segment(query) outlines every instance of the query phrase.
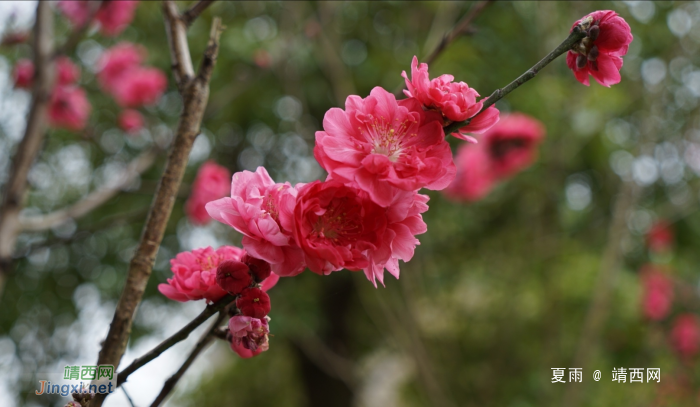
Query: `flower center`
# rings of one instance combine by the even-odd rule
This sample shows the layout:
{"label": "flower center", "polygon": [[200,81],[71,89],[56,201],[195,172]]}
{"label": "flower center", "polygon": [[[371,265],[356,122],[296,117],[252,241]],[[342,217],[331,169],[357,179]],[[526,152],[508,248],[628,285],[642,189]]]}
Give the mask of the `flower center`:
{"label": "flower center", "polygon": [[334,198],[330,203],[325,213],[318,218],[311,234],[318,239],[330,240],[335,244],[345,245],[356,241],[362,231],[361,214],[361,206],[352,203],[346,196],[341,198]]}
{"label": "flower center", "polygon": [[392,162],[397,162],[405,150],[410,147],[405,146],[406,136],[415,137],[418,135],[414,133],[408,134],[408,129],[411,123],[417,123],[414,121],[406,120],[400,121],[397,117],[394,124],[383,117],[377,118],[371,116],[371,121],[368,126],[369,136],[373,144],[372,153],[384,155]]}
{"label": "flower center", "polygon": [[265,214],[269,214],[275,221],[279,223],[279,211],[276,202],[275,198],[272,194],[272,191],[268,191],[265,195],[263,199],[262,207],[261,208],[263,212],[260,216],[264,216]]}

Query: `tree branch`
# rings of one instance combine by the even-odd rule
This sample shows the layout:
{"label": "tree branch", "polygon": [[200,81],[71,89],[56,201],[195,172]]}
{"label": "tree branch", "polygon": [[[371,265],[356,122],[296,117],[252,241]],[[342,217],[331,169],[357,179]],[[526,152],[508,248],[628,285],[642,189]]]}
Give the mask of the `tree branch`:
{"label": "tree branch", "polygon": [[27,184],[27,178],[29,171],[41,148],[47,129],[47,109],[54,80],[54,65],[51,59],[54,46],[53,13],[48,2],[41,2],[37,3],[36,21],[34,27],[34,64],[36,70],[32,92],[32,100],[23,138],[15,153],[4,194],[4,198],[0,207],[0,297],[3,290],[5,280],[10,272],[11,262],[17,235],[20,230],[19,214],[22,208]]}
{"label": "tree branch", "polygon": [[166,380],[161,391],[151,405],[151,407],[158,407],[168,396],[174,389],[180,379],[198,356],[217,337],[213,334],[226,317],[226,313],[222,310],[210,328],[200,339],[185,361],[175,374]]}
{"label": "tree branch", "polygon": [[106,188],[102,188],[92,192],[76,203],[66,208],[58,210],[48,214],[37,216],[20,218],[20,229],[26,231],[40,231],[48,229],[58,225],[70,219],[77,219],[89,213],[93,210],[102,205],[118,194],[119,192],[130,184],[145,171],[153,165],[157,156],[157,152],[154,149],[141,154],[130,162],[122,179],[116,185]]}
{"label": "tree branch", "polygon": [[[180,83],[180,90],[183,100],[183,108],[178,125],[174,142],[145,224],[139,245],[130,263],[127,278],[106,338],[99,355],[98,363],[118,366],[126,348],[137,306],[141,301],[154,264],[156,255],[164,234],[186,166],[194,140],[200,132],[200,126],[209,96],[209,81],[218,50],[221,22],[219,18],[214,19],[212,33],[199,76],[193,80],[192,67],[185,35],[185,27],[172,1],[165,1],[163,8],[172,56],[175,63],[173,67],[176,77],[188,79]],[[106,395],[99,395],[91,402],[91,407],[100,407]]]}
{"label": "tree branch", "polygon": [[118,374],[117,387],[126,382],[130,374],[142,367],[160,355],[168,349],[188,337],[190,333],[202,324],[214,314],[233,302],[236,297],[228,295],[215,303],[209,305],[199,315],[176,333],[163,341],[150,351],[135,360]]}
{"label": "tree branch", "polygon": [[526,82],[535,77],[538,72],[555,59],[572,48],[573,45],[577,43],[587,35],[578,25],[572,31],[566,39],[556,48],[531,68],[524,73],[515,80],[503,88],[496,90],[485,100],[481,110],[474,116],[464,121],[458,122],[454,122],[445,126],[444,129],[445,134],[449,134],[457,131],[462,127],[467,125],[477,116],[508,94]]}
{"label": "tree branch", "polygon": [[182,93],[187,84],[195,75],[186,36],[187,26],[180,16],[174,1],[170,0],[163,1],[163,12],[165,19],[166,32],[171,56],[173,74],[179,89]]}
{"label": "tree branch", "polygon": [[189,9],[183,13],[182,18],[183,22],[188,26],[192,24],[205,9],[215,2],[215,0],[200,0],[193,6]]}

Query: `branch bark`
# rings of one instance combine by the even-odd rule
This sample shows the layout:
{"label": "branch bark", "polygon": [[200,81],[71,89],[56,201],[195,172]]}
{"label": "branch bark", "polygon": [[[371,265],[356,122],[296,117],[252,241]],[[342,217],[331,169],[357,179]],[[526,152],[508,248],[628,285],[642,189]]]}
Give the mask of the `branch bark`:
{"label": "branch bark", "polygon": [[151,405],[151,407],[158,407],[168,396],[174,389],[180,379],[198,356],[201,352],[205,350],[208,346],[216,337],[214,333],[222,322],[226,316],[225,312],[221,311],[215,321],[210,328],[200,339],[183,364],[176,373],[166,380],[161,391]]}
{"label": "branch bark", "polygon": [[54,80],[54,73],[52,55],[54,46],[53,23],[53,13],[48,2],[39,1],[37,6],[36,19],[34,30],[34,64],[36,70],[32,92],[32,100],[23,138],[18,147],[13,161],[0,210],[0,295],[2,294],[4,283],[11,268],[11,261],[17,235],[20,230],[19,214],[22,208],[27,185],[27,175],[42,146],[48,126],[47,119],[47,113],[50,94]]}
{"label": "branch bark", "polygon": [[[208,45],[203,57],[199,74],[195,79],[186,38],[186,27],[172,1],[165,1],[163,8],[170,48],[173,59],[173,71],[179,85],[183,100],[183,108],[178,125],[174,142],[145,224],[139,245],[130,263],[127,278],[106,338],[99,355],[98,363],[118,366],[124,353],[130,334],[136,308],[141,301],[154,264],[156,255],[164,234],[186,166],[195,137],[200,133],[200,126],[209,96],[209,82],[218,53],[219,40],[222,28],[220,18],[215,18],[213,22]],[[99,395],[91,402],[91,407],[100,407],[106,395]]]}
{"label": "branch bark", "polygon": [[135,360],[128,366],[118,374],[117,387],[126,382],[130,374],[134,372],[162,354],[166,350],[188,337],[190,333],[202,324],[213,315],[223,309],[234,301],[235,297],[228,295],[216,303],[207,306],[199,315],[179,331],[163,341],[150,351]]}
{"label": "branch bark", "polygon": [[69,207],[44,215],[30,217],[20,218],[20,230],[27,231],[39,231],[48,229],[58,225],[70,219],[77,219],[89,213],[93,210],[110,200],[131,183],[145,171],[153,165],[158,153],[154,150],[150,150],[133,159],[129,164],[122,180],[115,185],[108,188],[102,188],[92,192],[82,199]]}
{"label": "branch bark", "polygon": [[572,47],[587,35],[578,25],[572,31],[566,39],[556,48],[536,64],[508,85],[495,91],[485,100],[481,110],[474,116],[464,121],[458,122],[454,122],[445,126],[444,129],[445,134],[449,134],[457,131],[470,123],[472,119],[480,114],[508,94],[513,91],[526,82],[535,77],[538,72],[555,59],[572,48]]}
{"label": "branch bark", "polygon": [[189,9],[183,13],[182,18],[183,22],[188,26],[192,24],[205,9],[215,2],[215,0],[200,0],[193,6]]}

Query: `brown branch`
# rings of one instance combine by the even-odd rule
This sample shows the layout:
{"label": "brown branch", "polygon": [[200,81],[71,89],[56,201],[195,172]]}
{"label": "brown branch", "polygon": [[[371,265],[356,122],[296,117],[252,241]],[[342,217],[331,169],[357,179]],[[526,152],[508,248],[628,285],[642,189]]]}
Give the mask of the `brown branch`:
{"label": "brown branch", "polygon": [[233,302],[235,297],[228,295],[215,303],[208,305],[198,316],[177,332],[163,341],[150,351],[135,360],[118,374],[117,386],[121,386],[128,379],[129,375],[159,356],[165,351],[181,341],[187,338],[189,334],[202,324],[213,315]]}
{"label": "brown branch", "polygon": [[40,231],[48,229],[61,224],[70,219],[77,219],[89,213],[93,210],[107,202],[130,184],[144,172],[153,165],[157,156],[157,152],[153,150],[141,154],[130,162],[122,179],[116,185],[106,188],[102,188],[92,192],[76,203],[66,208],[55,211],[49,214],[24,218],[20,217],[20,229],[26,231]]}
{"label": "brown branch", "polygon": [[23,138],[14,154],[14,158],[0,209],[0,297],[2,294],[4,283],[11,268],[11,261],[17,235],[20,230],[19,214],[22,208],[27,184],[27,178],[29,171],[41,148],[48,127],[47,118],[47,111],[50,95],[54,80],[54,68],[51,59],[54,46],[53,13],[48,2],[41,2],[37,3],[36,21],[34,27],[34,64],[36,70],[32,92],[32,100]]}
{"label": "brown branch", "polygon": [[[165,1],[163,9],[173,61],[173,71],[178,79],[183,100],[183,107],[172,148],[145,224],[139,245],[130,263],[126,281],[112,320],[110,328],[99,355],[98,363],[118,366],[126,348],[137,306],[141,301],[154,264],[156,255],[164,234],[186,166],[195,137],[200,133],[200,126],[209,96],[209,81],[218,53],[219,38],[222,30],[220,18],[214,18],[209,42],[202,61],[199,75],[195,78],[193,73],[184,25],[172,1]],[[91,407],[100,407],[106,395],[99,395],[91,402]]]}
{"label": "brown branch", "polygon": [[151,407],[156,407],[163,403],[168,396],[174,389],[180,379],[198,356],[201,352],[205,350],[210,343],[217,337],[213,333],[217,331],[219,326],[223,321],[226,316],[225,312],[221,311],[215,321],[207,332],[202,336],[178,371],[166,380],[161,391],[151,405]]}
{"label": "brown branch", "polygon": [[462,127],[467,125],[476,117],[505,96],[536,76],[538,72],[555,59],[572,48],[572,46],[588,35],[580,26],[576,26],[566,39],[556,48],[536,64],[512,82],[506,86],[493,92],[484,102],[481,110],[474,116],[464,121],[458,122],[454,122],[444,127],[445,134],[449,134],[457,131]]}
{"label": "brown branch", "polygon": [[215,2],[215,0],[200,0],[193,6],[182,14],[182,19],[184,23],[188,26],[192,24],[199,16],[205,9]]}

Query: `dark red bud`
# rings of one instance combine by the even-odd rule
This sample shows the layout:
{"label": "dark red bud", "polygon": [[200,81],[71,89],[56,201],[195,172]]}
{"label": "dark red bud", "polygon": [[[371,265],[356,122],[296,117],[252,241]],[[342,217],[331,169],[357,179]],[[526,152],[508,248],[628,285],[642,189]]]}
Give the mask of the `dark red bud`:
{"label": "dark red bud", "polygon": [[236,307],[240,310],[242,315],[260,319],[264,318],[269,312],[271,307],[270,304],[270,298],[265,292],[257,288],[246,288],[241,294],[239,298],[236,301]]}
{"label": "dark red bud", "polygon": [[590,61],[596,61],[599,55],[599,51],[598,47],[594,45],[590,50],[588,53],[587,59]]}
{"label": "dark red bud", "polygon": [[271,267],[269,263],[263,260],[255,258],[247,254],[242,257],[241,261],[246,264],[249,268],[255,279],[255,281],[259,283],[268,278],[271,273]]}
{"label": "dark red bud", "polygon": [[593,41],[594,41],[598,38],[600,31],[600,27],[597,25],[595,25],[591,27],[588,32],[588,37]]}
{"label": "dark red bud", "polygon": [[586,65],[587,59],[585,55],[579,54],[577,57],[576,61],[576,65],[578,69],[581,69],[585,67]]}
{"label": "dark red bud", "polygon": [[244,289],[252,285],[253,281],[250,275],[248,266],[241,262],[232,260],[228,260],[219,264],[217,268],[216,281],[219,286],[224,290],[234,295],[240,294]]}

